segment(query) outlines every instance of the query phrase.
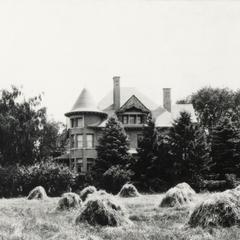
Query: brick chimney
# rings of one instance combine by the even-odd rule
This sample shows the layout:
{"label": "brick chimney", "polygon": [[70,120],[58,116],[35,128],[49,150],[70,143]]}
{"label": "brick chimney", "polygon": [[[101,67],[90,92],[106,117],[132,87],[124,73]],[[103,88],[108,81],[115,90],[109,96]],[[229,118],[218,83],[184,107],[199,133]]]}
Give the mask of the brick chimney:
{"label": "brick chimney", "polygon": [[120,106],[120,77],[118,76],[114,76],[113,79],[113,101],[114,109],[115,111],[119,110]]}
{"label": "brick chimney", "polygon": [[163,88],[163,106],[167,111],[171,112],[171,88]]}

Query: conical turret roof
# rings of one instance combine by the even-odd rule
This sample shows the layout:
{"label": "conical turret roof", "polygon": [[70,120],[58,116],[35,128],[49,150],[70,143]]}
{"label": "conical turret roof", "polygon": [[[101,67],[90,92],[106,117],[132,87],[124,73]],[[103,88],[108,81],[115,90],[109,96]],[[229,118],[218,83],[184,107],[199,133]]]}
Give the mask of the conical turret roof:
{"label": "conical turret roof", "polygon": [[88,89],[84,88],[80,94],[78,98],[72,108],[70,112],[66,113],[65,116],[69,116],[77,113],[88,112],[102,113],[105,114],[104,112],[100,110],[97,106],[97,104]]}

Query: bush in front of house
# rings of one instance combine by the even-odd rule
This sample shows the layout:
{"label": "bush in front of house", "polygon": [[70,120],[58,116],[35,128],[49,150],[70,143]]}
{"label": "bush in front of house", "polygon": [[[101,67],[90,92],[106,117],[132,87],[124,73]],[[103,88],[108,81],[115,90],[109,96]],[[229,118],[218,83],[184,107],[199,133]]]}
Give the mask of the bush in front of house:
{"label": "bush in front of house", "polygon": [[110,167],[103,175],[102,181],[102,187],[107,191],[113,193],[118,193],[123,185],[131,180],[131,176],[133,175],[132,171],[124,169],[124,168],[119,165],[118,165]]}
{"label": "bush in front of house", "polygon": [[0,197],[8,197],[27,196],[30,191],[34,188],[38,186],[42,186],[46,191],[49,196],[58,196],[65,192],[69,191],[75,180],[75,174],[70,171],[68,167],[54,163],[50,162],[46,162],[44,163],[39,163],[29,167],[23,166],[19,166],[3,168],[0,169]]}

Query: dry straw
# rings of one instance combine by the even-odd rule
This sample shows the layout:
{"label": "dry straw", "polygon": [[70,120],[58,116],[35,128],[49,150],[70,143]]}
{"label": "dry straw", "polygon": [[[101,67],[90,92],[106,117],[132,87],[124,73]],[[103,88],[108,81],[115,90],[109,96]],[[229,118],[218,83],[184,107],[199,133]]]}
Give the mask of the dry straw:
{"label": "dry straw", "polygon": [[123,186],[118,194],[118,196],[123,197],[136,197],[140,196],[139,192],[138,191],[134,185],[132,184],[126,183],[128,184],[126,184]]}
{"label": "dry straw", "polygon": [[181,183],[172,188],[167,191],[160,204],[160,207],[180,207],[184,205],[188,204],[193,201],[195,194],[196,194],[194,190],[186,183]]}
{"label": "dry straw", "polygon": [[27,199],[30,200],[34,199],[38,199],[42,200],[47,198],[47,195],[45,190],[42,186],[38,186],[36,187],[32,190],[31,191],[28,196]]}

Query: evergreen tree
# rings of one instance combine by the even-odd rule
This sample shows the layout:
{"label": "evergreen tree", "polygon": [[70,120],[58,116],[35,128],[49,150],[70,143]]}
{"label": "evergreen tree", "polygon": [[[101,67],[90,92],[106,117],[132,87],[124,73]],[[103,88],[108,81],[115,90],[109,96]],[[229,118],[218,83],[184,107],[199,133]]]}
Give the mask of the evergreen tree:
{"label": "evergreen tree", "polygon": [[196,183],[197,179],[202,177],[210,167],[210,161],[208,151],[208,147],[205,135],[205,133],[198,125],[194,125],[191,121],[191,116],[186,112],[182,112],[179,118],[174,122],[169,134],[170,141],[171,147],[171,155],[174,162],[174,173],[176,182],[183,181],[194,183]]}
{"label": "evergreen tree", "polygon": [[132,166],[132,170],[134,171],[135,175],[135,181],[139,182],[141,186],[142,185],[145,184],[146,186],[144,187],[147,187],[150,173],[150,165],[155,155],[156,145],[157,132],[156,131],[154,122],[153,122],[151,117],[149,117],[147,122],[147,126],[144,127],[143,132],[143,137],[139,144],[138,149],[137,147],[138,156],[135,160],[133,165]]}
{"label": "evergreen tree", "polygon": [[168,135],[169,131],[167,130],[159,130],[157,133],[156,143],[154,147],[154,156],[150,162],[149,163],[148,173],[149,177],[149,181],[152,189],[156,191],[166,191],[173,184],[172,181],[173,162],[169,153],[170,151],[169,137]]}
{"label": "evergreen tree", "polygon": [[230,115],[223,117],[216,127],[213,129],[212,136],[212,158],[215,165],[215,173],[218,173],[223,179],[225,174],[233,174],[231,173],[237,174],[239,169],[240,157],[240,152],[239,145],[240,139],[239,130],[236,126],[232,120]]}
{"label": "evergreen tree", "polygon": [[122,166],[124,169],[129,163],[130,156],[128,152],[129,148],[129,144],[127,138],[127,136],[121,124],[115,117],[111,117],[108,121],[104,130],[103,129],[103,134],[101,138],[99,139],[99,143],[96,149],[98,157],[97,157],[93,171],[98,174],[102,174],[110,168],[110,167],[115,166]]}

